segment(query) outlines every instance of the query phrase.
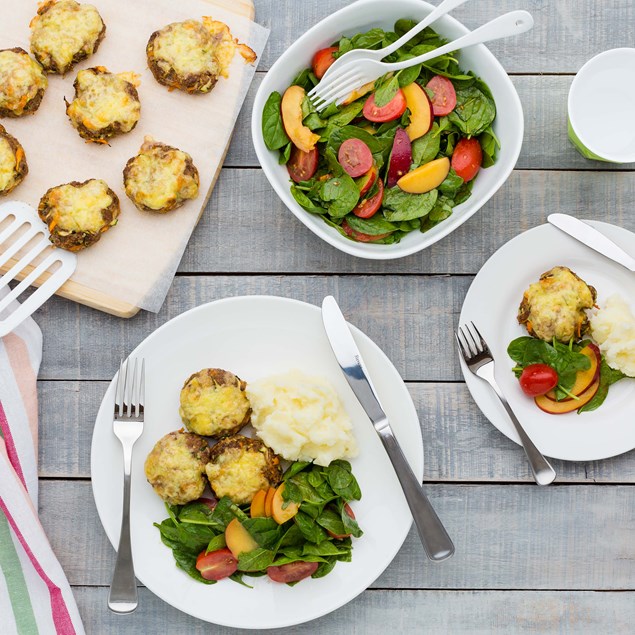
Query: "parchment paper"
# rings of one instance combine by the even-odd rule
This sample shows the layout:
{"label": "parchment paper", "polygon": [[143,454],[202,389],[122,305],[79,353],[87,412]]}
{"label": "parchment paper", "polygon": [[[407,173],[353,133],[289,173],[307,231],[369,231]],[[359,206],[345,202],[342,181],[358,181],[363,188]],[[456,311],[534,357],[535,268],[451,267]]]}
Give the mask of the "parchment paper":
{"label": "parchment paper", "polygon": [[[93,0],[107,27],[106,35],[96,54],[79,64],[64,77],[49,74],[49,86],[36,114],[18,119],[5,118],[0,121],[24,146],[30,174],[10,196],[36,207],[47,188],[72,181],[101,178],[118,194],[122,206],[118,224],[103,235],[99,242],[78,254],[78,267],[71,280],[155,313],[161,307],[190,236],[202,209],[258,63],[248,65],[236,51],[228,79],[220,78],[214,89],[206,95],[189,95],[177,90],[172,92],[157,83],[147,66],[145,47],[151,33],[172,22],[208,15],[227,24],[233,35],[253,49],[260,60],[269,31],[247,19],[200,0]],[[71,101],[74,95],[73,84],[78,70],[103,64],[110,72],[134,71],[142,77],[138,90],[141,103],[141,118],[133,132],[111,139],[110,146],[85,142],[71,125],[65,113],[64,97]],[[125,195],[122,172],[128,159],[137,154],[145,134],[190,153],[200,173],[200,190],[198,198],[167,214],[140,212]],[[38,9],[36,0],[0,0],[0,49],[20,46],[29,52],[30,31],[28,24]]]}

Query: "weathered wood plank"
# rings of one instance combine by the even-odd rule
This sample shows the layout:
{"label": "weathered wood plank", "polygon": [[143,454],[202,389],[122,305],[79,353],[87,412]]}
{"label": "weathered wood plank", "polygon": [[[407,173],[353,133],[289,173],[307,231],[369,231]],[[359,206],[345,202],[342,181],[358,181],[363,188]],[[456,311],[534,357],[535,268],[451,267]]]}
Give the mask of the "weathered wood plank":
{"label": "weathered wood plank", "polygon": [[[573,76],[511,76],[523,106],[525,121],[525,130],[523,147],[517,165],[517,169],[558,169],[562,170],[575,169],[612,171],[617,170],[634,170],[635,164],[618,164],[587,160],[578,153],[568,141],[567,132],[567,98]],[[266,73],[257,73],[239,117],[227,157],[224,166],[229,167],[258,167],[259,163],[254,150],[251,135],[251,116],[255,95]],[[499,115],[504,118],[504,112]]]}
{"label": "weathered wood plank", "polygon": [[[618,635],[630,633],[635,616],[635,594],[629,593],[490,591],[402,591],[370,590],[335,612],[300,626],[275,631],[287,635],[345,635],[361,633],[372,635],[389,632],[417,635],[429,635],[443,633],[478,635],[537,633],[544,635],[561,635],[567,633],[595,635],[602,632]],[[133,614],[123,617],[115,615],[106,608],[107,588],[78,587],[73,590],[88,634],[95,635],[122,632],[125,622],[125,632],[131,634],[162,633],[187,633],[191,635],[201,635],[213,632],[217,635],[248,635],[254,631],[220,627],[192,618],[171,607],[145,589],[140,589],[140,606]]]}
{"label": "weathered wood plank", "polygon": [[[415,531],[411,531],[401,551],[386,571],[372,586],[378,588],[428,589],[635,590],[635,486],[589,485],[551,486],[546,489],[531,485],[471,485],[439,484],[426,486],[426,490],[456,545],[456,556],[441,565],[434,565],[427,561]],[[115,553],[108,543],[97,516],[89,483],[85,481],[52,481],[41,482],[40,513],[44,527],[71,583],[92,586],[109,584]]]}
{"label": "weathered wood plank", "polygon": [[260,170],[226,169],[223,173],[180,264],[179,272],[238,272],[261,273],[307,272],[314,273],[452,273],[475,274],[496,249],[519,233],[545,222],[548,214],[557,211],[591,219],[597,218],[635,231],[635,172],[619,173],[516,171],[487,204],[468,221],[444,239],[421,252],[398,260],[382,261],[354,258],[330,246],[298,221],[277,196]]}
{"label": "weathered wood plank", "polygon": [[[534,482],[521,449],[497,431],[480,412],[462,383],[408,384],[408,386],[420,418],[424,442],[425,470],[424,477],[425,481]],[[39,383],[40,429],[40,476],[51,478],[85,478],[90,476],[90,448],[94,419],[108,382],[91,382],[43,381]],[[554,461],[559,483],[635,483],[635,452],[601,462],[577,463]]]}
{"label": "weathered wood plank", "polygon": [[[576,2],[551,2],[547,0],[481,0],[476,3],[468,3],[451,13],[471,29],[505,12],[516,9],[528,9],[535,19],[534,29],[520,37],[489,43],[488,46],[508,72],[521,73],[549,72],[554,73],[574,73],[591,57],[606,49],[632,46],[635,35],[635,5],[629,0],[580,0]],[[300,3],[293,0],[256,0],[256,20],[273,31],[259,66],[260,70],[268,70],[278,57],[301,35],[317,22],[350,3],[350,0],[326,0]],[[313,52],[306,52],[308,60]]]}

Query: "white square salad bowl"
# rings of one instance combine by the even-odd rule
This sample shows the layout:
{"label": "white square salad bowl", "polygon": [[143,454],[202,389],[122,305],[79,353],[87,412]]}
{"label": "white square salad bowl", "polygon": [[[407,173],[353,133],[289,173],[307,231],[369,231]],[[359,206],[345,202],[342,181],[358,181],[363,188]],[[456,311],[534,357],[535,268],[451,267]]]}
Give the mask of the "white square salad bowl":
{"label": "white square salad bowl", "polygon": [[[327,225],[322,218],[305,211],[293,198],[290,192],[290,182],[286,166],[278,164],[278,152],[268,150],[264,142],[261,123],[263,108],[268,96],[275,90],[282,94],[301,70],[311,65],[312,56],[320,49],[331,45],[343,35],[353,35],[377,27],[391,30],[397,19],[408,18],[419,21],[432,11],[433,6],[420,0],[358,0],[321,21],[293,43],[280,57],[266,75],[257,93],[252,114],[252,136],[257,156],[265,174],[278,195],[293,214],[314,233],[339,250],[361,258],[384,260],[400,258],[420,251],[440,240],[466,221],[484,205],[504,183],[514,168],[522,145],[524,125],[522,107],[517,93],[505,70],[492,53],[482,44],[461,51],[459,60],[462,71],[472,71],[487,83],[495,99],[497,112],[493,127],[501,145],[496,164],[480,171],[474,183],[471,197],[464,203],[456,207],[452,215],[425,233],[414,231],[403,237],[400,243],[387,245],[355,242],[343,236],[334,228]],[[446,15],[430,26],[445,37],[453,40],[467,33],[468,29],[455,19]]]}

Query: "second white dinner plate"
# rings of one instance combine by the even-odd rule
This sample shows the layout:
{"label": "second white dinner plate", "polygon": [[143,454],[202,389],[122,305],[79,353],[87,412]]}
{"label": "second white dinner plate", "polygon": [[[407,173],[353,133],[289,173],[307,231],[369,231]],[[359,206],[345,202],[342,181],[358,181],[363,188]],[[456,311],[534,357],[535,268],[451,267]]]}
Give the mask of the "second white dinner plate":
{"label": "second white dinner plate", "polygon": [[[175,607],[195,617],[222,625],[243,628],[278,628],[305,622],[337,609],[367,588],[385,569],[401,547],[413,521],[394,470],[370,422],[351,391],[333,355],[322,325],[320,310],[312,305],[279,297],[255,296],[231,298],[207,304],[182,314],[153,332],[130,356],[146,358],[145,432],[134,447],[132,478],[131,537],[137,578],[151,591]],[[338,563],[330,574],[321,579],[307,579],[292,587],[261,577],[244,579],[255,588],[249,589],[226,579],[210,586],[198,582],[176,567],[171,550],[162,544],[158,530],[152,525],[168,517],[163,503],[146,481],[143,462],[155,443],[164,435],[183,426],[178,413],[180,391],[185,379],[204,367],[218,367],[230,370],[246,381],[293,369],[327,377],[339,394],[352,420],[360,454],[350,462],[362,490],[362,500],[351,504],[364,535],[354,541],[352,563]],[[352,332],[403,450],[420,482],[423,475],[423,446],[417,414],[405,384],[387,357],[366,335],[353,327]],[[104,397],[95,425],[92,442],[91,467],[93,491],[99,515],[109,540],[116,547],[119,539],[123,483],[121,446],[112,431],[114,379]]]}
{"label": "second white dinner plate", "polygon": [[[538,448],[547,456],[570,461],[587,461],[607,458],[635,449],[635,379],[624,379],[610,387],[607,399],[599,409],[579,415],[575,412],[561,415],[553,415],[543,412],[521,390],[518,381],[511,370],[514,364],[507,354],[507,347],[512,340],[528,333],[517,322],[516,316],[524,291],[545,272],[558,265],[567,266],[598,292],[597,304],[602,307],[610,295],[617,293],[635,310],[635,275],[552,226],[545,224],[525,232],[502,246],[482,267],[468,291],[459,318],[460,326],[473,321],[487,342],[495,359],[496,379],[521,423]],[[468,387],[479,408],[494,426],[514,442],[520,443],[519,437],[497,398],[488,384],[471,373],[461,359],[461,367]],[[602,222],[589,222],[629,253],[635,254],[635,234],[622,228]]]}

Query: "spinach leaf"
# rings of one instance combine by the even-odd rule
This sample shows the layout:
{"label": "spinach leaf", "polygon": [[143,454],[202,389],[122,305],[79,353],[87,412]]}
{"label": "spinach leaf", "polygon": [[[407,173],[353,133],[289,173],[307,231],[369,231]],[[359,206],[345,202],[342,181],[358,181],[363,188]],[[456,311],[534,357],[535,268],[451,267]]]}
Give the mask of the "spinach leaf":
{"label": "spinach leaf", "polygon": [[595,410],[602,405],[608,395],[609,387],[613,384],[627,376],[619,370],[611,368],[602,356],[600,371],[600,383],[597,392],[591,400],[577,410],[578,414]]}
{"label": "spinach leaf", "polygon": [[309,516],[302,511],[300,511],[294,516],[293,520],[307,540],[316,544],[321,542],[327,538],[327,534],[319,525],[314,522],[314,519]]}
{"label": "spinach leaf", "polygon": [[347,215],[357,204],[359,200],[359,191],[353,179],[344,172],[338,176],[329,179],[324,182],[321,189],[320,195],[323,201],[328,203],[328,212],[332,217],[341,218]]}
{"label": "spinach leaf", "polygon": [[454,207],[461,204],[470,198],[473,180],[463,184],[463,186],[459,189],[454,198]]}
{"label": "spinach leaf", "polygon": [[[422,68],[421,64],[419,64],[414,66],[404,69],[398,72],[396,76],[398,81],[399,87],[402,88],[414,83],[419,76]],[[404,59],[408,59],[412,55],[404,56]]]}
{"label": "spinach leaf", "polygon": [[453,201],[446,196],[442,195],[438,197],[438,198],[433,208],[428,216],[429,221],[434,225],[450,216],[453,210]]}
{"label": "spinach leaf", "polygon": [[349,548],[343,547],[343,548],[336,543],[330,540],[325,540],[318,544],[308,543],[304,545],[302,557],[311,556],[318,556],[322,557],[342,555],[351,550]]}
{"label": "spinach leaf", "polygon": [[423,194],[411,194],[404,192],[397,187],[393,187],[385,190],[383,203],[384,211],[384,216],[389,222],[409,220],[425,216],[431,211],[435,204],[439,193],[436,189]]}
{"label": "spinach leaf", "polygon": [[474,85],[464,89],[460,89],[456,91],[457,97],[457,103],[455,109],[447,116],[450,121],[458,127],[461,132],[468,136],[477,136],[486,130],[492,123],[496,115],[496,108],[493,100],[478,88]]}
{"label": "spinach leaf", "polygon": [[292,143],[290,142],[280,150],[280,153],[278,163],[281,165],[288,163],[290,156],[292,148]]}
{"label": "spinach leaf", "polygon": [[282,97],[276,90],[268,98],[263,108],[262,123],[262,130],[264,142],[268,149],[275,150],[283,147],[290,142],[283,125],[281,111],[281,103]]}
{"label": "spinach leaf", "polygon": [[447,176],[438,188],[441,193],[446,195],[452,197],[457,193],[464,183],[463,179],[459,176],[458,176],[453,168],[451,168]]}
{"label": "spinach leaf", "polygon": [[206,550],[207,553],[219,550],[225,548],[226,546],[225,536],[224,533],[220,533],[212,538],[208,544]]}
{"label": "spinach leaf", "polygon": [[361,491],[357,482],[352,472],[344,468],[342,465],[332,462],[326,469],[326,477],[333,491],[340,496],[346,501],[357,500],[361,500]]}
{"label": "spinach leaf", "polygon": [[495,163],[497,156],[497,151],[500,147],[500,141],[499,141],[490,125],[478,138],[483,154],[483,158],[482,167],[485,168],[489,167]]}
{"label": "spinach leaf", "polygon": [[374,93],[375,105],[379,108],[386,106],[395,96],[400,87],[399,82],[396,76],[387,79],[381,83]]}
{"label": "spinach leaf", "polygon": [[341,519],[344,527],[344,533],[348,533],[357,538],[362,536],[363,532],[359,526],[356,520],[350,516],[346,511],[345,505],[339,503]]}
{"label": "spinach leaf", "polygon": [[327,575],[332,571],[338,561],[335,557],[331,557],[320,563],[316,571],[312,574],[311,578],[319,578],[323,577]]}
{"label": "spinach leaf", "polygon": [[307,92],[313,88],[318,82],[318,80],[310,68],[302,70],[295,78],[291,83],[291,85],[297,85],[302,87]]}
{"label": "spinach leaf", "polygon": [[341,516],[332,509],[325,509],[316,520],[316,522],[327,530],[337,535],[343,535],[347,533],[345,530]]}
{"label": "spinach leaf", "polygon": [[251,551],[241,553],[238,557],[238,571],[260,571],[265,569],[272,564],[275,556],[273,551],[259,547]]}
{"label": "spinach leaf", "polygon": [[346,221],[353,230],[372,236],[383,234],[394,231],[398,228],[394,224],[389,222],[379,214],[377,214],[368,219],[363,219],[353,215],[347,216]]}
{"label": "spinach leaf", "polygon": [[368,49],[379,48],[383,43],[386,34],[385,31],[379,28],[374,28],[364,33],[357,34],[351,38],[351,45],[353,49]]}
{"label": "spinach leaf", "polygon": [[300,189],[295,185],[290,186],[290,191],[293,197],[300,206],[307,211],[312,213],[319,214],[326,214],[326,209],[316,204]]}
{"label": "spinach leaf", "polygon": [[282,537],[283,533],[282,526],[277,523],[273,518],[255,517],[242,521],[242,525],[262,548],[268,549],[272,549],[278,544]]}
{"label": "spinach leaf", "polygon": [[[308,467],[312,465],[312,462],[306,461],[294,461],[285,472],[283,476],[283,480],[285,481],[294,476]],[[283,498],[287,499],[283,492]]]}
{"label": "spinach leaf", "polygon": [[435,122],[430,130],[423,136],[418,138],[412,142],[412,160],[415,167],[417,167],[435,159],[439,153],[441,140],[439,133],[438,135],[439,125]]}
{"label": "spinach leaf", "polygon": [[196,567],[196,563],[197,555],[194,555],[189,552],[181,550],[177,548],[172,550],[176,565],[184,571],[191,577],[196,580],[205,584],[211,585],[217,582],[213,580],[205,580]]}

